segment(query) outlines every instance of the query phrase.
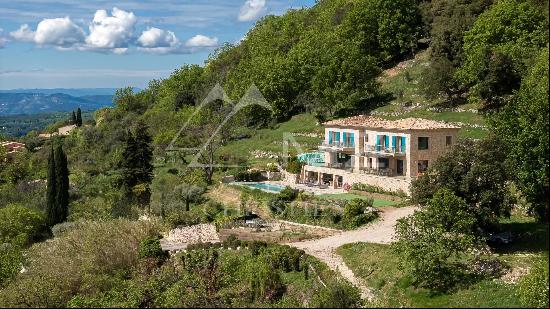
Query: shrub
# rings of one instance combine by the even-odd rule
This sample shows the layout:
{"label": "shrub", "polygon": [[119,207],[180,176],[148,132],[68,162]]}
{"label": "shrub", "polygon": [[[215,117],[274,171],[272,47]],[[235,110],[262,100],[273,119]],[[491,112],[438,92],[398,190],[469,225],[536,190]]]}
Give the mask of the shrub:
{"label": "shrub", "polygon": [[373,200],[371,199],[354,199],[345,204],[344,211],[342,217],[342,224],[348,228],[353,229],[365,224],[375,219],[378,215],[372,210]]}
{"label": "shrub", "polygon": [[341,282],[336,283],[338,284],[334,283],[321,288],[319,292],[314,295],[310,306],[314,308],[353,308],[360,307],[361,303],[360,295],[358,290],[353,287],[349,284]]}
{"label": "shrub", "polygon": [[294,189],[289,186],[287,186],[278,194],[278,198],[284,201],[289,202],[294,200],[297,198],[299,191],[299,190]]}
{"label": "shrub", "polygon": [[284,292],[284,285],[279,273],[270,262],[264,261],[265,262],[254,263],[254,270],[251,270],[248,274],[248,280],[250,288],[253,293],[255,301],[260,301],[267,300],[271,301],[280,298]]}
{"label": "shrub", "polygon": [[19,249],[9,244],[0,244],[0,287],[4,286],[20,271],[21,267],[22,257],[21,253]]}
{"label": "shrub", "polygon": [[403,191],[402,190],[394,191],[386,190],[381,187],[373,185],[371,185],[363,183],[354,183],[351,187],[352,190],[362,191],[367,192],[384,194],[397,196],[400,197],[407,197],[407,194]]}
{"label": "shrub", "polygon": [[42,231],[44,231],[44,219],[39,213],[17,204],[12,204],[0,209],[0,243],[9,243],[18,246],[24,246],[28,245],[35,240]]}
{"label": "shrub", "polygon": [[469,210],[468,206],[462,198],[458,197],[451,191],[447,189],[439,190],[422,210],[416,212],[411,216],[399,220],[396,226],[396,236],[398,240],[392,247],[401,257],[401,267],[410,273],[415,286],[429,289],[433,293],[439,293],[447,291],[469,276],[467,266],[474,256],[468,253],[473,249],[478,249],[479,245],[478,239],[471,234],[472,228],[475,224],[475,217]]}
{"label": "shrub", "polygon": [[299,158],[296,157],[290,157],[285,167],[286,171],[292,174],[299,174],[301,171],[304,164],[304,163],[297,159]]}
{"label": "shrub", "polygon": [[521,303],[527,307],[548,308],[549,304],[549,276],[548,255],[545,258],[538,260],[528,274],[524,277],[523,277],[519,283],[518,292]]}
{"label": "shrub", "polygon": [[72,230],[53,241],[36,244],[26,251],[30,262],[27,272],[19,275],[6,287],[0,291],[0,305],[8,307],[28,306],[33,307],[63,307],[75,296],[81,293],[85,294],[109,289],[114,285],[117,278],[128,277],[128,271],[135,268],[139,264],[138,253],[139,243],[144,238],[158,234],[154,222],[146,221],[131,221],[123,219],[88,222],[80,228]]}
{"label": "shrub", "polygon": [[140,242],[139,247],[139,258],[153,258],[163,260],[167,257],[167,253],[162,250],[158,237],[148,237]]}
{"label": "shrub", "polygon": [[197,214],[191,212],[180,210],[175,210],[166,215],[165,221],[170,228],[175,228],[179,226],[189,226],[201,223],[201,216]]}

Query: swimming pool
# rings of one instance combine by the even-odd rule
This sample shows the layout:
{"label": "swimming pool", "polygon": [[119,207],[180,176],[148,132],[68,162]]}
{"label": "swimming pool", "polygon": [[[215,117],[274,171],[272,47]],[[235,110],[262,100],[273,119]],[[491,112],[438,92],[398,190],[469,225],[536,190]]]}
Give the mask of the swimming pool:
{"label": "swimming pool", "polygon": [[282,191],[285,187],[280,185],[264,183],[241,183],[241,185],[247,186],[254,189],[258,189],[270,192],[278,193]]}

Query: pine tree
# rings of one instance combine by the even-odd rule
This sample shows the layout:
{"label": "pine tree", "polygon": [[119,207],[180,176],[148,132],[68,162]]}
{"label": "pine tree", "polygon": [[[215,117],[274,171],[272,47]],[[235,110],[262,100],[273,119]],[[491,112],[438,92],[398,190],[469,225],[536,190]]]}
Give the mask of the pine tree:
{"label": "pine tree", "polygon": [[58,219],[58,210],[56,198],[56,191],[57,193],[56,184],[56,172],[53,145],[48,160],[48,164],[47,187],[47,196],[46,217],[46,221],[47,225],[51,227],[57,223]]}
{"label": "pine tree", "polygon": [[82,119],[81,110],[79,107],[77,110],[76,119],[76,123],[77,127],[81,127],[82,125]]}
{"label": "pine tree", "polygon": [[77,123],[76,115],[74,111],[72,111],[71,122],[71,124],[76,125]]}

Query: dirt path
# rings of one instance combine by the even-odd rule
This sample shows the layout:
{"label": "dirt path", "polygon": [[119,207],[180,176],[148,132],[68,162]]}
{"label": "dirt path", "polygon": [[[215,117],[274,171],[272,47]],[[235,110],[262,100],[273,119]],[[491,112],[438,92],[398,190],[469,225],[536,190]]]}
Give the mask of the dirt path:
{"label": "dirt path", "polygon": [[353,284],[360,289],[363,298],[372,299],[374,295],[370,289],[364,283],[360,278],[356,277],[343,261],[343,258],[336,253],[336,249],[341,246],[346,244],[358,242],[367,242],[385,244],[391,243],[394,233],[394,226],[398,219],[405,217],[413,213],[416,208],[412,207],[395,208],[393,207],[382,207],[381,214],[379,219],[366,227],[351,231],[347,231],[331,236],[325,238],[293,243],[288,243],[288,245],[304,250],[306,253],[316,257],[327,264],[333,270],[339,272]]}

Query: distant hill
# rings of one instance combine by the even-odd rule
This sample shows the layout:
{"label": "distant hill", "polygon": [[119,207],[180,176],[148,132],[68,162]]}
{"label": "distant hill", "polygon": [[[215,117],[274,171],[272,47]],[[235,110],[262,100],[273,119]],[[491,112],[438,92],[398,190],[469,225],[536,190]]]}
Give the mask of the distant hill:
{"label": "distant hill", "polygon": [[32,89],[18,89],[4,90],[0,90],[0,93],[24,93],[53,94],[57,94],[61,93],[77,97],[93,95],[114,95],[117,89],[118,88],[36,88]]}
{"label": "distant hill", "polygon": [[56,93],[50,94],[44,93],[20,92],[14,93],[1,91],[0,94],[0,115],[8,115],[31,114],[46,113],[64,111],[72,111],[79,107],[83,110],[95,110],[112,105],[112,94],[88,94],[81,96],[75,96],[64,93]]}

